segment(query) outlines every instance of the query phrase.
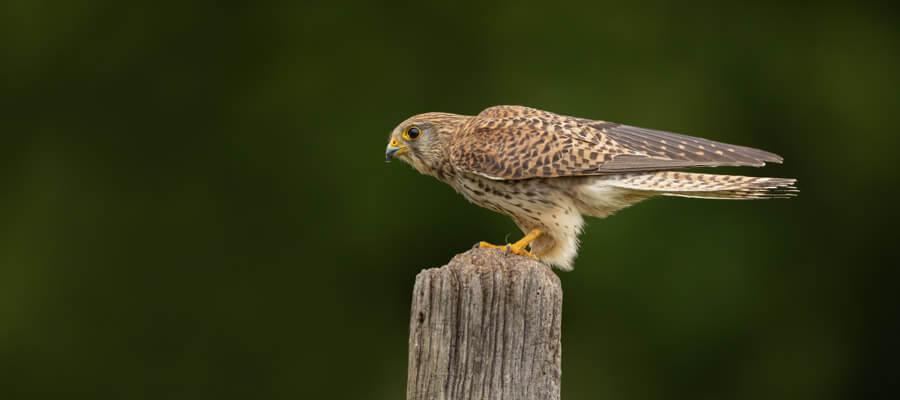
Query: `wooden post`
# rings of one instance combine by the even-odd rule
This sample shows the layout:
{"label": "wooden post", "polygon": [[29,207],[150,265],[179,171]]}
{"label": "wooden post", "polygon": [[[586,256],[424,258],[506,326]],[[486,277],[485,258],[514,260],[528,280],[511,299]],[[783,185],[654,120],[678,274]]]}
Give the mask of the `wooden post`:
{"label": "wooden post", "polygon": [[474,400],[527,399],[559,399],[561,375],[561,322],[562,290],[558,277],[545,265],[526,257],[511,255],[497,249],[474,249],[454,257],[446,266],[421,271],[416,278],[412,299],[409,344],[407,399]]}

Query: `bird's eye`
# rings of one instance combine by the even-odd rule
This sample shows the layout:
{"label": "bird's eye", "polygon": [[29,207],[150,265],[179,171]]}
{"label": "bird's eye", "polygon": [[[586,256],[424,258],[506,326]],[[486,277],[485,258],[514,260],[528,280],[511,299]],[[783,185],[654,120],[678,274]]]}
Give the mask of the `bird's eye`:
{"label": "bird's eye", "polygon": [[408,128],[403,132],[403,138],[408,141],[413,141],[417,139],[420,135],[421,134],[420,129],[416,126],[412,126]]}

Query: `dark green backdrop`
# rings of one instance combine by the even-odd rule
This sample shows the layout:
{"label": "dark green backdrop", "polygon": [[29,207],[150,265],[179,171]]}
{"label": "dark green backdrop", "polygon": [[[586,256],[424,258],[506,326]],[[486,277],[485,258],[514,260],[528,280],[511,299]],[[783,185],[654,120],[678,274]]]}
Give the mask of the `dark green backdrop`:
{"label": "dark green backdrop", "polygon": [[274,398],[399,399],[405,392],[409,300],[415,274],[424,267],[440,266],[478,240],[500,241],[520,234],[509,219],[472,206],[443,184],[383,158],[388,134],[403,118],[429,110],[472,114],[497,103],[528,105],[566,114],[681,132],[770,150],[786,157],[784,166],[717,171],[798,178],[802,196],[788,201],[742,202],[650,199],[607,220],[589,220],[575,271],[560,274],[565,292],[563,327],[563,397],[569,399],[861,399],[884,395],[898,380],[891,350],[896,339],[896,212],[900,19],[895,9],[865,2],[731,5],[652,1],[529,5],[519,2],[372,3],[310,2],[271,3],[70,1],[10,0],[0,5],[0,398],[267,399]]}

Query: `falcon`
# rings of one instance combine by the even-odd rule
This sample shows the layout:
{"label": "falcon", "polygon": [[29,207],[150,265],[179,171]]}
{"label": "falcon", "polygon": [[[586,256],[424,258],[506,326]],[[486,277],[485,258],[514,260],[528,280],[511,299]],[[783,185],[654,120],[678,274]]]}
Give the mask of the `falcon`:
{"label": "falcon", "polygon": [[562,270],[572,270],[585,216],[604,218],[623,208],[657,195],[710,199],[760,199],[793,197],[799,191],[793,186],[795,179],[708,174],[679,171],[686,168],[729,166],[764,166],[766,162],[781,163],[782,157],[766,151],[679,134],[603,121],[566,116],[523,106],[493,106],[474,116],[434,112],[416,115],[402,122],[391,132],[385,160],[401,159],[421,173],[430,175],[449,185],[472,203],[511,217],[525,235],[520,241],[500,246],[480,241],[475,247],[499,248],[510,253],[536,258]]}

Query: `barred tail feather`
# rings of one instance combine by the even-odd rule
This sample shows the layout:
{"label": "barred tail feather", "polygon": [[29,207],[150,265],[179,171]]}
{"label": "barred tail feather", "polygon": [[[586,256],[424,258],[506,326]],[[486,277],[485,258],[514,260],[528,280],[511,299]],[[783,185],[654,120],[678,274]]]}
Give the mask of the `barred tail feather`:
{"label": "barred tail feather", "polygon": [[756,199],[787,198],[794,197],[799,191],[794,185],[796,179],[757,177],[678,172],[672,171],[663,171],[652,173],[639,173],[610,176],[606,184],[611,186],[669,196],[712,199]]}

